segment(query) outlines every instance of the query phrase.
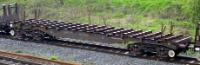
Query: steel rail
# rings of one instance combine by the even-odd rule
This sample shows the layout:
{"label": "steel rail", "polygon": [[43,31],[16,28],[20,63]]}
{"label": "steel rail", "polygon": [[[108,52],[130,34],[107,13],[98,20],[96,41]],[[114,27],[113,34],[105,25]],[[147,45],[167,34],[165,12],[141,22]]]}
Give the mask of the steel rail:
{"label": "steel rail", "polygon": [[30,65],[43,65],[41,64],[40,64],[32,62],[25,61],[17,59],[6,57],[0,56],[0,61],[4,61],[2,62],[0,62],[0,64],[7,65],[12,65],[10,64],[15,65],[16,64],[17,65],[17,64]]}

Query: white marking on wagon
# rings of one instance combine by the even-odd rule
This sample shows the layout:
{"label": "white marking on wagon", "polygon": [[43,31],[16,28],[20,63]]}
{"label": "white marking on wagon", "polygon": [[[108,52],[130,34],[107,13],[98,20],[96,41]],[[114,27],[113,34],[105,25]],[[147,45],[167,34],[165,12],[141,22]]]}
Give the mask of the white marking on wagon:
{"label": "white marking on wagon", "polygon": [[15,34],[14,30],[12,30],[9,32],[11,36],[14,36]]}
{"label": "white marking on wagon", "polygon": [[129,52],[125,52],[124,54],[129,54]]}

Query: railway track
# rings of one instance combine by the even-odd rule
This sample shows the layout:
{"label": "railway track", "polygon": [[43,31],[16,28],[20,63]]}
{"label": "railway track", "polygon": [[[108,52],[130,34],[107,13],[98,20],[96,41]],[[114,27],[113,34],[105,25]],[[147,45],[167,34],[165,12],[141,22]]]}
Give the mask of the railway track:
{"label": "railway track", "polygon": [[[200,65],[200,61],[199,61],[195,58],[180,56],[178,56],[174,58],[161,58],[157,57],[154,55],[147,55],[133,56],[128,52],[130,51],[124,48],[120,48],[109,46],[102,45],[90,43],[79,42],[71,41],[55,40],[51,41],[47,40],[49,41],[37,41],[37,43],[47,44],[63,47],[68,47],[73,48],[84,49],[94,51],[102,52],[111,54],[115,54],[123,56],[127,56],[135,58],[145,59],[152,60],[167,62],[180,64],[195,65]],[[13,39],[16,40],[18,39]],[[8,36],[7,38],[9,38]]]}
{"label": "railway track", "polygon": [[41,64],[40,64],[32,62],[25,61],[17,59],[6,57],[0,56],[0,65],[43,65]]}
{"label": "railway track", "polygon": [[0,50],[0,65],[80,65],[76,63],[75,63],[60,61],[56,61],[50,60],[43,58],[34,56],[27,54],[16,53],[7,51]]}
{"label": "railway track", "polygon": [[[84,49],[93,51],[97,51],[107,53],[120,55],[124,56],[128,56],[130,57],[144,59],[153,60],[167,62],[180,64],[195,65],[200,65],[200,61],[199,61],[195,58],[180,56],[178,56],[174,58],[161,58],[157,57],[154,55],[146,55],[134,56],[130,54],[128,49],[122,48],[118,48],[116,47],[103,45],[99,44],[87,43],[83,42],[79,42],[72,40],[53,40],[49,41],[50,40],[46,41],[32,41],[33,42],[45,44],[47,44],[63,47],[69,47],[73,48]],[[18,40],[20,39],[15,39],[11,38],[8,36],[3,36],[3,37],[9,39]],[[24,40],[26,41],[30,41],[32,40]]]}
{"label": "railway track", "polygon": [[95,51],[98,51],[108,53],[120,55],[133,57],[134,58],[138,58],[145,59],[154,60],[168,62],[180,64],[184,64],[195,65],[200,65],[200,61],[199,61],[195,58],[180,56],[178,56],[174,58],[161,58],[157,57],[154,55],[147,55],[133,56],[128,52],[130,51],[124,48],[117,48],[115,47],[102,45],[89,43],[83,43],[72,41],[66,41],[58,40],[56,41],[52,41],[54,42],[45,43],[48,44],[55,45],[65,47],[70,47],[84,49]]}

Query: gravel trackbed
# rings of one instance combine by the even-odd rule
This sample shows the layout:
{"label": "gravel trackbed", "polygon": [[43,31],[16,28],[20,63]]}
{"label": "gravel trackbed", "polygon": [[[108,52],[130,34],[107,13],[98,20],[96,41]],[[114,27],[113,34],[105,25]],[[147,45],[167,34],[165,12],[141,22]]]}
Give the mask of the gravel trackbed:
{"label": "gravel trackbed", "polygon": [[28,42],[12,40],[8,39],[0,38],[0,48],[1,50],[5,50],[15,52],[19,52],[31,54],[38,56],[47,57],[47,58],[51,56],[56,56],[60,59],[58,60],[67,61],[72,61],[76,63],[79,63],[83,65],[181,65],[179,64],[169,63],[165,62],[150,60],[143,59],[133,58],[130,57],[117,55],[105,53],[93,51],[85,50],[83,49],[67,48],[55,46],[44,44],[40,44],[32,42]]}

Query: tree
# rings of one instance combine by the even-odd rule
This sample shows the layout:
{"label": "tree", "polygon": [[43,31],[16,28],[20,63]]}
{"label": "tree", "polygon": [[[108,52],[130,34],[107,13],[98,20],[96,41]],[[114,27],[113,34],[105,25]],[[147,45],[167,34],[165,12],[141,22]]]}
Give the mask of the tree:
{"label": "tree", "polygon": [[194,23],[200,22],[200,0],[194,0],[193,3],[194,3],[193,7],[193,11],[192,20]]}

